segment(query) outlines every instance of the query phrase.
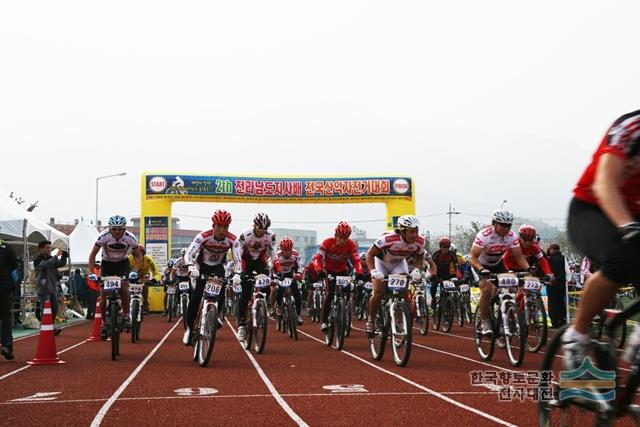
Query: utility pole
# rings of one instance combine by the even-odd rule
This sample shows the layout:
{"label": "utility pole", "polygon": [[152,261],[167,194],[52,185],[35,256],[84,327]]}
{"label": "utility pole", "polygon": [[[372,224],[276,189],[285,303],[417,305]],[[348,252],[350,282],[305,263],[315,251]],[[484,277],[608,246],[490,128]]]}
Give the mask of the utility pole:
{"label": "utility pole", "polygon": [[460,214],[460,212],[455,210],[452,205],[453,204],[449,203],[449,208],[447,212],[447,214],[449,217],[449,231],[448,236],[450,240],[452,236],[451,230],[452,224],[452,215]]}

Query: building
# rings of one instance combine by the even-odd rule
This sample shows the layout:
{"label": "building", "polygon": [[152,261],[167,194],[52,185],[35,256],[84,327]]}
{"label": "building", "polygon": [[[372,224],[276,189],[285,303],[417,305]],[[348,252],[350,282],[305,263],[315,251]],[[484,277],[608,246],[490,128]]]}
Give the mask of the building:
{"label": "building", "polygon": [[313,230],[290,229],[280,228],[270,228],[270,230],[276,234],[278,241],[283,237],[287,236],[293,240],[295,249],[301,254],[302,262],[305,263],[307,258],[305,254],[308,247],[318,245],[317,240],[317,231]]}

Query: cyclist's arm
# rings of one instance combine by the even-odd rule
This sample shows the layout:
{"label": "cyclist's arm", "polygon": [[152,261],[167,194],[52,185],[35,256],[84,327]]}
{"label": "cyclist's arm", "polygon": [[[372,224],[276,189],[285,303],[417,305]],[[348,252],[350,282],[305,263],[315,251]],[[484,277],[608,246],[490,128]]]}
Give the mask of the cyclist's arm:
{"label": "cyclist's arm", "polygon": [[94,245],[89,255],[88,266],[88,270],[90,271],[94,271],[95,262],[95,258],[99,251],[100,251],[101,247],[97,245]]}
{"label": "cyclist's arm", "polygon": [[147,261],[149,262],[150,268],[151,277],[157,281],[161,280],[160,279],[160,272],[157,267],[157,266],[154,261],[151,257],[147,256]]}
{"label": "cyclist's arm", "polygon": [[616,226],[620,226],[635,221],[633,216],[625,203],[623,195],[620,189],[621,185],[624,180],[624,173],[629,165],[629,161],[617,155],[610,153],[605,153],[600,158],[596,169],[595,178],[592,189],[600,207],[606,215]]}
{"label": "cyclist's arm", "polygon": [[242,256],[245,240],[242,234],[235,242],[232,248],[232,255],[233,253],[235,272],[240,274],[242,270]]}
{"label": "cyclist's arm", "polygon": [[479,258],[482,254],[483,248],[474,244],[471,249],[471,254],[469,261],[470,265],[475,268],[478,272],[482,271],[484,267],[482,265],[479,260]]}
{"label": "cyclist's arm", "polygon": [[523,270],[528,270],[529,268],[529,264],[523,254],[520,246],[515,246],[510,249],[512,254],[514,257],[519,267]]}
{"label": "cyclist's arm", "polygon": [[141,247],[138,245],[133,249],[134,263],[134,269],[138,271],[139,271],[142,266],[143,258]]}
{"label": "cyclist's arm", "polygon": [[354,269],[357,274],[362,274],[362,267],[360,257],[359,255],[357,246],[353,242],[353,248],[350,255],[353,266]]}
{"label": "cyclist's arm", "polygon": [[375,258],[380,255],[381,255],[382,251],[376,246],[372,245],[370,249],[367,251],[366,258],[366,262],[369,269],[369,271],[371,271],[375,270]]}

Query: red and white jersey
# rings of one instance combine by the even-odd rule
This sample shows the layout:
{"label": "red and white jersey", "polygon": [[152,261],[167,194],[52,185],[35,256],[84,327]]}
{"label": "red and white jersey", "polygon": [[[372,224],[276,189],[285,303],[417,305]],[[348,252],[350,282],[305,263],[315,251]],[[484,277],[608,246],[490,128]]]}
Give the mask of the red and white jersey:
{"label": "red and white jersey", "polygon": [[300,260],[300,255],[298,251],[292,249],[290,257],[284,257],[281,250],[276,253],[273,269],[277,274],[281,272],[286,274],[292,272],[297,273],[301,273],[303,269]]}
{"label": "red and white jersey", "polygon": [[[262,259],[265,261],[272,257],[276,243],[276,234],[268,230],[263,236],[258,237],[254,234],[253,229],[249,229],[241,234],[237,240],[234,249],[237,260],[247,259],[255,260]],[[239,262],[236,266],[240,266]]]}
{"label": "red and white jersey", "polygon": [[501,262],[503,255],[512,248],[519,247],[520,243],[519,238],[516,233],[511,230],[504,236],[501,236],[496,233],[494,226],[490,226],[478,231],[473,245],[484,249],[478,259],[483,266],[494,266]]}
{"label": "red and white jersey", "polygon": [[605,154],[611,154],[624,160],[627,164],[620,188],[623,197],[630,211],[635,215],[640,214],[640,110],[619,117],[607,132],[593,156],[590,164],[583,173],[574,190],[575,197],[580,200],[595,205],[599,205],[593,189],[597,167],[601,156]]}
{"label": "red and white jersey", "polygon": [[423,235],[418,235],[415,242],[410,244],[405,241],[400,234],[395,231],[390,231],[384,233],[374,244],[382,253],[379,257],[385,264],[390,265],[397,264],[405,260],[419,256],[423,257],[425,253],[425,239]]}
{"label": "red and white jersey", "polygon": [[[184,258],[187,265],[193,265],[198,261],[210,266],[216,266],[225,263],[228,251],[232,250],[237,240],[236,236],[231,233],[227,232],[222,240],[217,240],[214,236],[214,231],[212,229],[201,232],[197,235],[186,251]],[[202,254],[198,255],[199,251]]]}
{"label": "red and white jersey", "polygon": [[129,250],[132,250],[138,247],[138,243],[133,233],[125,230],[123,235],[120,239],[116,239],[111,233],[108,228],[101,232],[94,244],[102,248],[102,261],[117,262],[127,259]]}

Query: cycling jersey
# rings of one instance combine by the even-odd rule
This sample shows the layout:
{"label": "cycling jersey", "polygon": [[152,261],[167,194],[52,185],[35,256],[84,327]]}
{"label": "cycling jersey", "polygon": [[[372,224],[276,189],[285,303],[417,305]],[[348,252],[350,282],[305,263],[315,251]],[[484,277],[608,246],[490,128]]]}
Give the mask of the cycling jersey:
{"label": "cycling jersey", "polygon": [[232,249],[237,240],[235,235],[227,232],[222,240],[217,240],[214,236],[214,232],[212,228],[198,234],[188,248],[184,256],[184,259],[187,265],[193,265],[197,262],[213,267],[225,263],[228,251]]}
{"label": "cycling jersey", "polygon": [[[530,246],[526,247],[520,244],[523,255],[528,259],[534,256],[543,272],[548,275],[552,273],[549,264],[542,251],[539,245],[534,241]],[[520,268],[513,255],[511,251],[507,251],[503,257],[503,261],[507,270],[519,270]]]}
{"label": "cycling jersey", "polygon": [[[150,278],[154,279],[158,281],[161,280],[160,273],[155,263],[152,258],[148,255],[143,255],[142,263],[138,271],[138,275],[141,279],[144,275],[149,274]],[[128,258],[131,270],[133,270],[135,266],[135,260],[132,254],[128,256]]]}
{"label": "cycling jersey", "polygon": [[123,235],[120,239],[116,239],[111,233],[108,228],[101,232],[94,244],[102,248],[102,261],[115,262],[127,260],[127,255],[129,250],[132,250],[138,247],[138,243],[134,235],[130,231],[125,230]]}
{"label": "cycling jersey", "polygon": [[451,252],[445,253],[440,250],[437,250],[432,257],[437,269],[436,275],[442,279],[449,279],[457,274],[457,264],[458,258]]}
{"label": "cycling jersey", "polygon": [[178,277],[184,277],[188,276],[188,265],[184,258],[183,257],[179,257],[175,263],[174,266],[173,274]]}
{"label": "cycling jersey", "polygon": [[362,273],[362,268],[357,246],[353,240],[347,239],[345,245],[338,246],[335,236],[323,241],[318,251],[312,260],[316,271],[326,270],[327,272],[336,273],[349,271],[348,260],[351,259],[353,267],[358,274]]}
{"label": "cycling jersey", "polygon": [[300,255],[298,251],[292,249],[290,257],[285,257],[282,255],[282,251],[278,251],[275,258],[273,267],[275,272],[278,273],[290,274],[291,273],[302,273],[302,266],[300,260]]}
{"label": "cycling jersey", "polygon": [[594,205],[599,205],[593,190],[597,166],[601,156],[608,153],[621,158],[627,162],[622,183],[619,188],[630,211],[636,215],[640,214],[640,110],[619,117],[609,129],[592,158],[591,162],[583,173],[574,190],[575,197],[584,202]]}
{"label": "cycling jersey", "polygon": [[473,246],[479,247],[483,249],[482,253],[478,258],[479,262],[485,267],[498,265],[501,261],[504,254],[511,249],[520,246],[518,236],[511,230],[504,236],[499,236],[492,225],[479,231],[476,236]]}
{"label": "cycling jersey", "polygon": [[[254,234],[253,229],[249,229],[241,234],[236,241],[234,248],[235,255],[238,260],[249,261],[253,261],[260,260],[266,263],[268,259],[272,257],[276,243],[276,234],[270,231],[266,231],[263,236],[258,237]],[[237,263],[235,270],[239,272],[242,267],[240,263]]]}
{"label": "cycling jersey", "polygon": [[425,239],[422,235],[418,235],[415,242],[410,244],[405,241],[400,234],[394,231],[390,231],[383,234],[374,244],[381,252],[377,257],[384,263],[388,265],[393,265],[418,256],[424,256],[425,252]]}

